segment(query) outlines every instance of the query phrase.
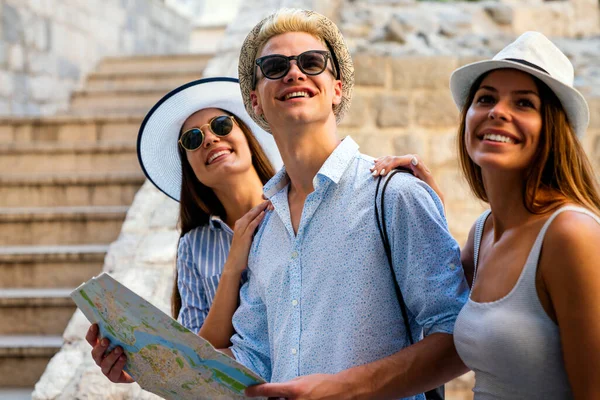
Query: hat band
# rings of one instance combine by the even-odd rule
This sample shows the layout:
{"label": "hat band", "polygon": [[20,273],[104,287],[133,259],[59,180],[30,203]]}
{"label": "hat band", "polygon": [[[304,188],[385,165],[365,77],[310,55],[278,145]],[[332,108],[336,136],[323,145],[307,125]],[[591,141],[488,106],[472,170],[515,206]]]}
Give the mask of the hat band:
{"label": "hat band", "polygon": [[536,69],[540,71],[546,73],[544,74],[550,75],[546,70],[536,65],[525,60],[519,59],[509,58],[505,58],[505,60],[516,62],[522,64]]}

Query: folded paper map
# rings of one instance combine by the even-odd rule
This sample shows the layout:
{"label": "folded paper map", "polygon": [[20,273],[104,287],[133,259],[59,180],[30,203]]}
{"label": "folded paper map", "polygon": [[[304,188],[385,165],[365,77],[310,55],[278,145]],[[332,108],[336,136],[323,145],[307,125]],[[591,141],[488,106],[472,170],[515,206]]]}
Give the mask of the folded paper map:
{"label": "folded paper map", "polygon": [[243,399],[245,387],[265,382],[262,378],[224,354],[215,350],[210,343],[189,330],[107,274],[103,273],[83,284],[71,293],[71,297],[90,322],[99,324],[101,338],[107,337],[111,342],[111,347],[118,345],[123,348],[127,358],[125,369],[142,388],[166,399],[205,399],[216,400]]}

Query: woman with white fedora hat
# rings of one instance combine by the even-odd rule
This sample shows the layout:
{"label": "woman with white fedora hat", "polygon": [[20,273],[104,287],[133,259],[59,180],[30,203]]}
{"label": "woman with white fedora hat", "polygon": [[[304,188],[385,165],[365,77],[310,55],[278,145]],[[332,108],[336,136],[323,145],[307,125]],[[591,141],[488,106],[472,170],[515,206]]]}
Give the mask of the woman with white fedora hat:
{"label": "woman with white fedora hat", "polygon": [[[246,112],[240,93],[238,80],[233,78],[207,78],[188,83],[168,93],[149,111],[140,128],[138,139],[138,158],[145,175],[159,190],[180,203],[179,222],[181,233],[177,255],[177,265],[172,300],[172,314],[185,326],[208,340],[217,348],[226,347],[233,332],[231,318],[237,306],[240,283],[244,281],[248,254],[253,234],[271,205],[262,199],[262,187],[282,164],[273,138],[256,125]],[[115,383],[131,383],[134,379],[123,370],[126,360],[119,347],[107,355],[108,339],[98,340],[98,327],[92,324],[85,339],[93,346],[92,356],[107,377]]]}
{"label": "woman with white fedora hat", "polygon": [[[451,76],[450,85],[454,100],[461,112],[461,121],[458,133],[458,151],[463,172],[475,196],[491,206],[473,225],[461,257],[466,275],[472,286],[470,297],[456,321],[454,339],[459,354],[467,366],[475,371],[475,399],[600,399],[600,317],[600,267],[600,198],[598,182],[579,140],[584,135],[590,117],[585,98],[573,86],[573,67],[565,55],[545,36],[536,32],[526,32],[490,60],[473,63],[457,69]],[[397,166],[409,166],[416,175],[438,189],[433,178],[422,161],[415,156],[381,157],[374,167],[374,175],[385,174]]]}

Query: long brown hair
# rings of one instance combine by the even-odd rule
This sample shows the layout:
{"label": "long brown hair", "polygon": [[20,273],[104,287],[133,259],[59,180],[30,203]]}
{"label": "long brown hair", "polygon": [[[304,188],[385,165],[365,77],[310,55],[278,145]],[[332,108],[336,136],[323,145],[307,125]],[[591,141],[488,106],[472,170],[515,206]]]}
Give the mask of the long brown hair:
{"label": "long brown hair", "polygon": [[[215,215],[224,220],[226,216],[225,210],[212,189],[206,186],[199,181],[187,159],[186,153],[182,146],[178,146],[182,169],[182,180],[180,198],[179,225],[181,230],[180,239],[187,233],[200,226],[208,224],[211,215]],[[237,123],[247,140],[252,156],[252,164],[258,175],[263,185],[274,175],[274,169],[262,148],[246,124],[239,118],[223,109],[226,114],[234,116]],[[171,300],[171,309],[173,318],[177,319],[181,308],[181,296],[177,284],[178,276],[176,267]]]}
{"label": "long brown hair", "polygon": [[[527,171],[523,184],[523,203],[527,210],[534,214],[542,214],[558,207],[567,202],[572,202],[600,215],[600,190],[592,167],[588,158],[568,121],[567,116],[558,98],[550,88],[538,79],[532,76],[536,84],[542,100],[541,114],[542,118],[542,127],[538,147],[532,164]],[[462,170],[474,195],[481,200],[488,202],[480,167],[472,161],[467,152],[465,140],[466,116],[483,79],[489,72],[479,77],[471,87],[468,98],[461,112],[461,120],[458,132],[458,152]]]}

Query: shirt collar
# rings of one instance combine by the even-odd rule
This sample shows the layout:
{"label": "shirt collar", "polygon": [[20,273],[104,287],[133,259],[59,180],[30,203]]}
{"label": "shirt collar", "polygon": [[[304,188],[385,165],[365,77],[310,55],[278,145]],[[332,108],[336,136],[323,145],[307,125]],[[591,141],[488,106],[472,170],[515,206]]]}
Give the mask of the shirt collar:
{"label": "shirt collar", "polygon": [[209,221],[209,225],[211,229],[223,229],[228,226],[223,222],[221,218],[215,215],[210,215]]}
{"label": "shirt collar", "polygon": [[[337,184],[357,153],[359,148],[358,144],[348,135],[334,150],[330,156],[326,160],[319,170],[313,181],[314,188],[318,183],[318,177],[321,176],[326,178]],[[290,180],[284,165],[278,173],[268,181],[264,188],[264,193],[267,198],[270,198],[282,189],[287,186]]]}

